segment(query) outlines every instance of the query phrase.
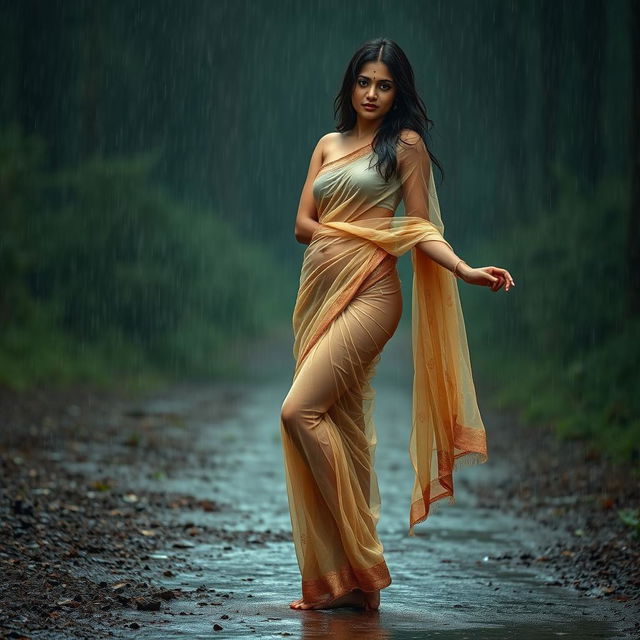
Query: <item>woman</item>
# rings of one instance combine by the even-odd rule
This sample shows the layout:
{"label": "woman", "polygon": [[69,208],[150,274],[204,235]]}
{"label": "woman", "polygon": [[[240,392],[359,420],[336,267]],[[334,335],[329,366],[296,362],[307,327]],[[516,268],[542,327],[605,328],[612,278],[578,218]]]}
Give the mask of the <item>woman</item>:
{"label": "woman", "polygon": [[[295,227],[296,240],[307,245],[293,317],[295,374],[281,411],[281,433],[294,544],[302,578],[302,598],[291,603],[291,608],[312,609],[353,606],[369,610],[379,609],[379,591],[392,583],[376,528],[380,512],[380,497],[373,464],[376,435],[372,417],[374,393],[370,383],[382,349],[398,325],[402,309],[401,289],[396,266],[398,256],[410,250],[414,272],[412,302],[412,339],[414,367],[413,422],[409,451],[416,475],[410,509],[409,536],[415,524],[428,518],[431,503],[444,497],[454,501],[452,471],[459,463],[481,463],[487,460],[485,432],[476,401],[456,277],[467,283],[508,290],[515,283],[507,270],[493,266],[472,268],[459,258],[445,239],[425,135],[429,122],[424,105],[415,90],[413,70],[402,50],[390,39],[378,39],[365,43],[351,59],[334,106],[339,117],[338,131],[322,136],[314,150],[300,200]],[[400,200],[404,200],[405,216],[393,216]]]}

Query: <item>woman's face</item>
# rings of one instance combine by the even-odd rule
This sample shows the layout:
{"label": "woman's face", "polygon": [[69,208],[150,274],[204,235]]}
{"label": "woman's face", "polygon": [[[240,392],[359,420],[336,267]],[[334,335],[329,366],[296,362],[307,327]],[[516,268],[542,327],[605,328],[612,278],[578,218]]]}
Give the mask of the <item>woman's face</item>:
{"label": "woman's face", "polygon": [[[396,93],[396,86],[388,67],[381,61],[372,61],[364,64],[357,75],[352,94],[352,104],[358,116],[367,120],[376,120],[382,118],[393,106]],[[376,106],[374,108],[368,108],[364,105]]]}

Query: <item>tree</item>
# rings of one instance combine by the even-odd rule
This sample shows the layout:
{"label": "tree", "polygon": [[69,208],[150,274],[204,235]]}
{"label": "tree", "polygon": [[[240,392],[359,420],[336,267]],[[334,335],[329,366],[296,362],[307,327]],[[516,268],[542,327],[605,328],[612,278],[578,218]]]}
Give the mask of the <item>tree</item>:
{"label": "tree", "polygon": [[557,156],[558,118],[558,104],[562,48],[563,18],[562,3],[557,3],[553,0],[542,0],[540,7],[541,58],[542,72],[542,105],[543,133],[541,147],[543,202],[548,208],[552,208],[557,196],[557,187],[551,168]]}
{"label": "tree", "polygon": [[631,315],[636,316],[640,314],[640,3],[634,0],[630,0],[631,17],[630,26],[631,32],[632,70],[631,146],[631,194],[627,242],[628,252],[629,286],[628,290],[629,302],[628,308]]}

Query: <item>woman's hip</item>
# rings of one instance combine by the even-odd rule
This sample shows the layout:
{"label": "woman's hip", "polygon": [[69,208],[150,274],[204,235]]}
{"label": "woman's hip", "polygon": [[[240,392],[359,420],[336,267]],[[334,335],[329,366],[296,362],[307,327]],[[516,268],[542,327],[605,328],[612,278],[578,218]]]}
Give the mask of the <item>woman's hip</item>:
{"label": "woman's hip", "polygon": [[371,317],[373,321],[385,329],[389,335],[393,334],[401,317],[403,304],[401,284],[396,265],[397,258],[390,255],[389,259],[385,258],[369,275],[359,288],[351,303],[355,307],[359,308]]}

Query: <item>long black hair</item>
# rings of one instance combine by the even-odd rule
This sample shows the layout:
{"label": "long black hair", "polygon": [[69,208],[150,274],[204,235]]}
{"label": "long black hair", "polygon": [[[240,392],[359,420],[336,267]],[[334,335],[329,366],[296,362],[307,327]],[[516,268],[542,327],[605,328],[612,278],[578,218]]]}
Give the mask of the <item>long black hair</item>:
{"label": "long black hair", "polygon": [[373,140],[373,148],[379,161],[374,166],[386,181],[397,172],[396,146],[400,138],[400,132],[407,128],[416,131],[422,138],[432,161],[439,169],[444,180],[444,172],[441,165],[429,148],[427,137],[434,122],[428,118],[426,108],[423,101],[416,91],[414,74],[411,64],[402,49],[393,40],[381,37],[367,41],[354,53],[345,72],[341,88],[334,101],[334,115],[337,121],[336,130],[343,133],[352,129],[356,124],[357,116],[352,104],[352,93],[357,77],[365,63],[373,61],[381,61],[389,68],[396,87],[396,93],[393,107],[385,116]]}

